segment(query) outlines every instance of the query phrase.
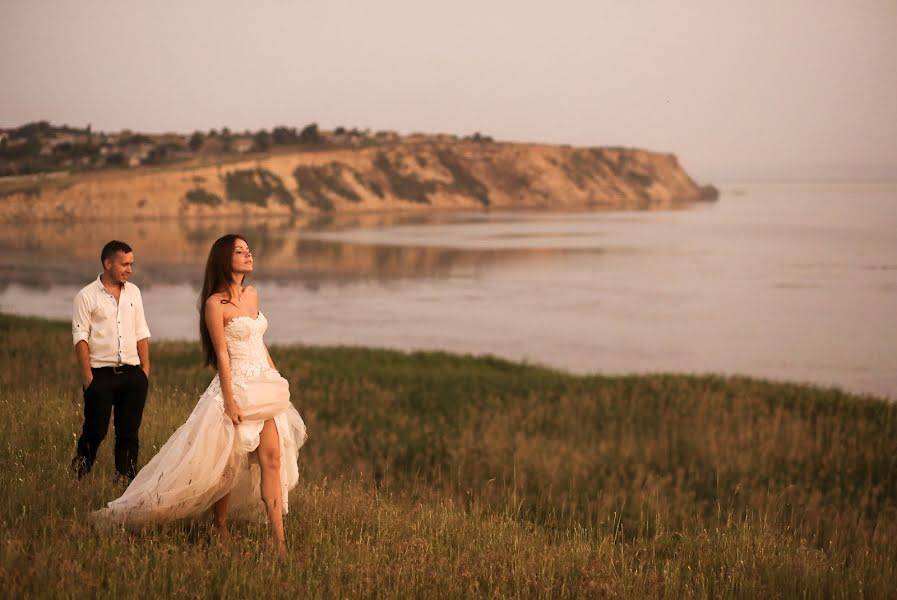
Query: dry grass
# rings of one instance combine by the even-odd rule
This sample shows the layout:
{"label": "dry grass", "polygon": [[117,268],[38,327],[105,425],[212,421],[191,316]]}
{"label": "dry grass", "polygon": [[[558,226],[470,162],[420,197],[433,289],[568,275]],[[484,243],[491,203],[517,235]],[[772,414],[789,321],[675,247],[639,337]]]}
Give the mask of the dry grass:
{"label": "dry grass", "polygon": [[[80,424],[80,397],[67,325],[0,315],[0,357],[0,584],[7,597],[253,597],[627,597],[706,598],[889,597],[897,587],[897,406],[823,389],[737,378],[671,376],[579,377],[493,359],[433,353],[406,354],[359,348],[276,347],[271,350],[309,427],[311,440],[300,454],[303,482],[291,497],[286,529],[293,550],[287,561],[275,561],[267,550],[263,524],[237,525],[233,545],[223,549],[210,540],[206,521],[154,529],[137,534],[91,530],[84,515],[119,493],[112,478],[111,435],[101,450],[97,472],[80,484],[66,470]],[[187,416],[212,373],[198,367],[199,353],[194,344],[153,344],[154,371],[142,432],[143,462]]]}

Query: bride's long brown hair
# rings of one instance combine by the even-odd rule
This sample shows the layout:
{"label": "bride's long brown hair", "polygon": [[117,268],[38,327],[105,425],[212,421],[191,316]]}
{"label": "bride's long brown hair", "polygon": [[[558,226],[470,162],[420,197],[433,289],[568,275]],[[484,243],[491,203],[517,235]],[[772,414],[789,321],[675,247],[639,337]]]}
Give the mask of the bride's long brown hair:
{"label": "bride's long brown hair", "polygon": [[244,236],[237,234],[228,234],[219,238],[213,243],[207,260],[203,284],[198,306],[199,312],[199,324],[201,345],[204,356],[204,365],[217,368],[217,356],[205,320],[205,308],[206,302],[213,293],[226,292],[230,300],[230,291],[233,280],[232,260],[234,248],[238,239],[248,244]]}

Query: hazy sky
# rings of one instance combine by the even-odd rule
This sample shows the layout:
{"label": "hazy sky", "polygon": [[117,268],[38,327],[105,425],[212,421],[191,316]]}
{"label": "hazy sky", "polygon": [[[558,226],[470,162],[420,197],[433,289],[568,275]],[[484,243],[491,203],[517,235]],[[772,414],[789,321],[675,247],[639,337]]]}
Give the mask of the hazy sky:
{"label": "hazy sky", "polygon": [[87,1],[1,0],[0,9],[0,126],[9,127],[33,120],[93,126],[95,130],[187,131],[226,126],[238,130],[316,122],[326,129],[340,125],[414,132],[485,133],[504,140],[641,147],[677,153],[685,167],[700,177],[755,175],[897,175],[897,0],[684,0],[500,1],[496,0],[254,1]]}

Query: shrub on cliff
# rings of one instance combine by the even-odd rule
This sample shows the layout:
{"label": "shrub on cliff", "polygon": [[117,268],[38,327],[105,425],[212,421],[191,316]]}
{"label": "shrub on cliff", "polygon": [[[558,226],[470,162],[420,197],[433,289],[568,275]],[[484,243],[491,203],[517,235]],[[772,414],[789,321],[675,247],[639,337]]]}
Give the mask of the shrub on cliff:
{"label": "shrub on cliff", "polygon": [[346,182],[343,177],[344,173],[351,172],[360,184],[363,180],[354,170],[340,163],[333,162],[320,166],[299,166],[294,170],[294,174],[300,194],[311,205],[322,210],[332,210],[334,206],[327,193],[335,194],[351,202],[361,202],[361,197]]}
{"label": "shrub on cliff", "polygon": [[719,198],[719,190],[712,184],[700,186],[700,192],[701,194],[700,199],[704,201],[717,201]]}
{"label": "shrub on cliff", "polygon": [[369,190],[381,199],[384,198],[384,192],[381,186],[377,182],[369,180],[355,170],[352,171],[354,177],[360,186]]}
{"label": "shrub on cliff", "polygon": [[634,185],[644,187],[649,187],[653,183],[653,179],[650,175],[629,169],[624,174],[627,180],[631,182]]}
{"label": "shrub on cliff", "polygon": [[447,150],[441,150],[437,153],[437,157],[443,165],[451,174],[453,178],[453,182],[448,188],[448,190],[467,196],[471,196],[475,198],[485,207],[490,206],[490,199],[487,187],[467,170],[460,162],[454,154]]}
{"label": "shrub on cliff", "polygon": [[294,199],[292,195],[285,187],[280,177],[261,167],[254,169],[237,170],[232,172],[226,173],[224,177],[226,197],[230,200],[266,207],[268,199],[273,196],[279,202],[292,208],[294,207]]}
{"label": "shrub on cliff", "polygon": [[287,190],[281,178],[273,173],[263,168],[258,168],[257,172],[262,184],[278,202],[293,209],[295,207],[293,195]]}
{"label": "shrub on cliff", "polygon": [[[374,166],[385,176],[394,195],[401,199],[417,203],[430,204],[429,194],[441,189],[477,199],[482,205],[488,207],[490,203],[488,188],[471,173],[451,151],[444,149],[437,152],[437,158],[452,176],[452,182],[448,184],[442,182],[429,180],[422,180],[412,175],[406,175],[401,172],[402,165],[401,157],[397,156],[392,160],[383,152],[378,153],[374,160]],[[418,157],[417,161],[420,166],[423,157]],[[422,164],[427,164],[425,158]]]}
{"label": "shrub on cliff", "polygon": [[219,206],[223,201],[221,197],[202,188],[197,187],[187,192],[185,196],[186,201],[191,204],[195,204],[211,206]]}
{"label": "shrub on cliff", "polygon": [[430,204],[428,195],[436,190],[436,183],[432,181],[422,181],[412,176],[403,175],[400,171],[401,165],[401,160],[398,156],[393,163],[383,152],[379,152],[374,159],[374,166],[382,172],[386,178],[394,195],[402,199],[421,204]]}
{"label": "shrub on cliff", "polygon": [[600,155],[594,153],[588,150],[574,150],[569,156],[567,160],[563,161],[559,165],[567,177],[580,189],[586,189],[590,182],[600,178],[608,172],[608,167]]}
{"label": "shrub on cliff", "polygon": [[333,202],[323,191],[323,186],[318,175],[316,167],[304,166],[299,166],[294,170],[293,175],[296,181],[298,189],[298,194],[311,206],[324,211],[331,211],[334,207]]}

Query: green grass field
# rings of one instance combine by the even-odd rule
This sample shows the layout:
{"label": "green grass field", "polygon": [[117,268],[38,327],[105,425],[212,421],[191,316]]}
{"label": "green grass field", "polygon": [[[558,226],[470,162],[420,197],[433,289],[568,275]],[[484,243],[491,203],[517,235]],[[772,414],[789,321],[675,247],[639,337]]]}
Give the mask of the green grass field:
{"label": "green grass field", "polygon": [[[92,529],[85,516],[122,491],[113,479],[111,427],[92,476],[78,483],[67,472],[81,423],[80,387],[68,324],[0,315],[0,586],[4,597],[280,597],[801,598],[893,598],[897,589],[897,405],[833,390],[739,378],[678,376],[580,377],[490,358],[433,353],[402,353],[361,348],[273,347],[271,351],[308,426],[311,438],[300,453],[301,483],[291,495],[286,525],[291,555],[281,562],[270,553],[264,523],[232,524],[233,542],[224,548],[211,539],[208,521],[131,532]],[[198,345],[185,343],[153,343],[151,388],[141,432],[141,465],[185,419],[214,373],[200,367]]]}

